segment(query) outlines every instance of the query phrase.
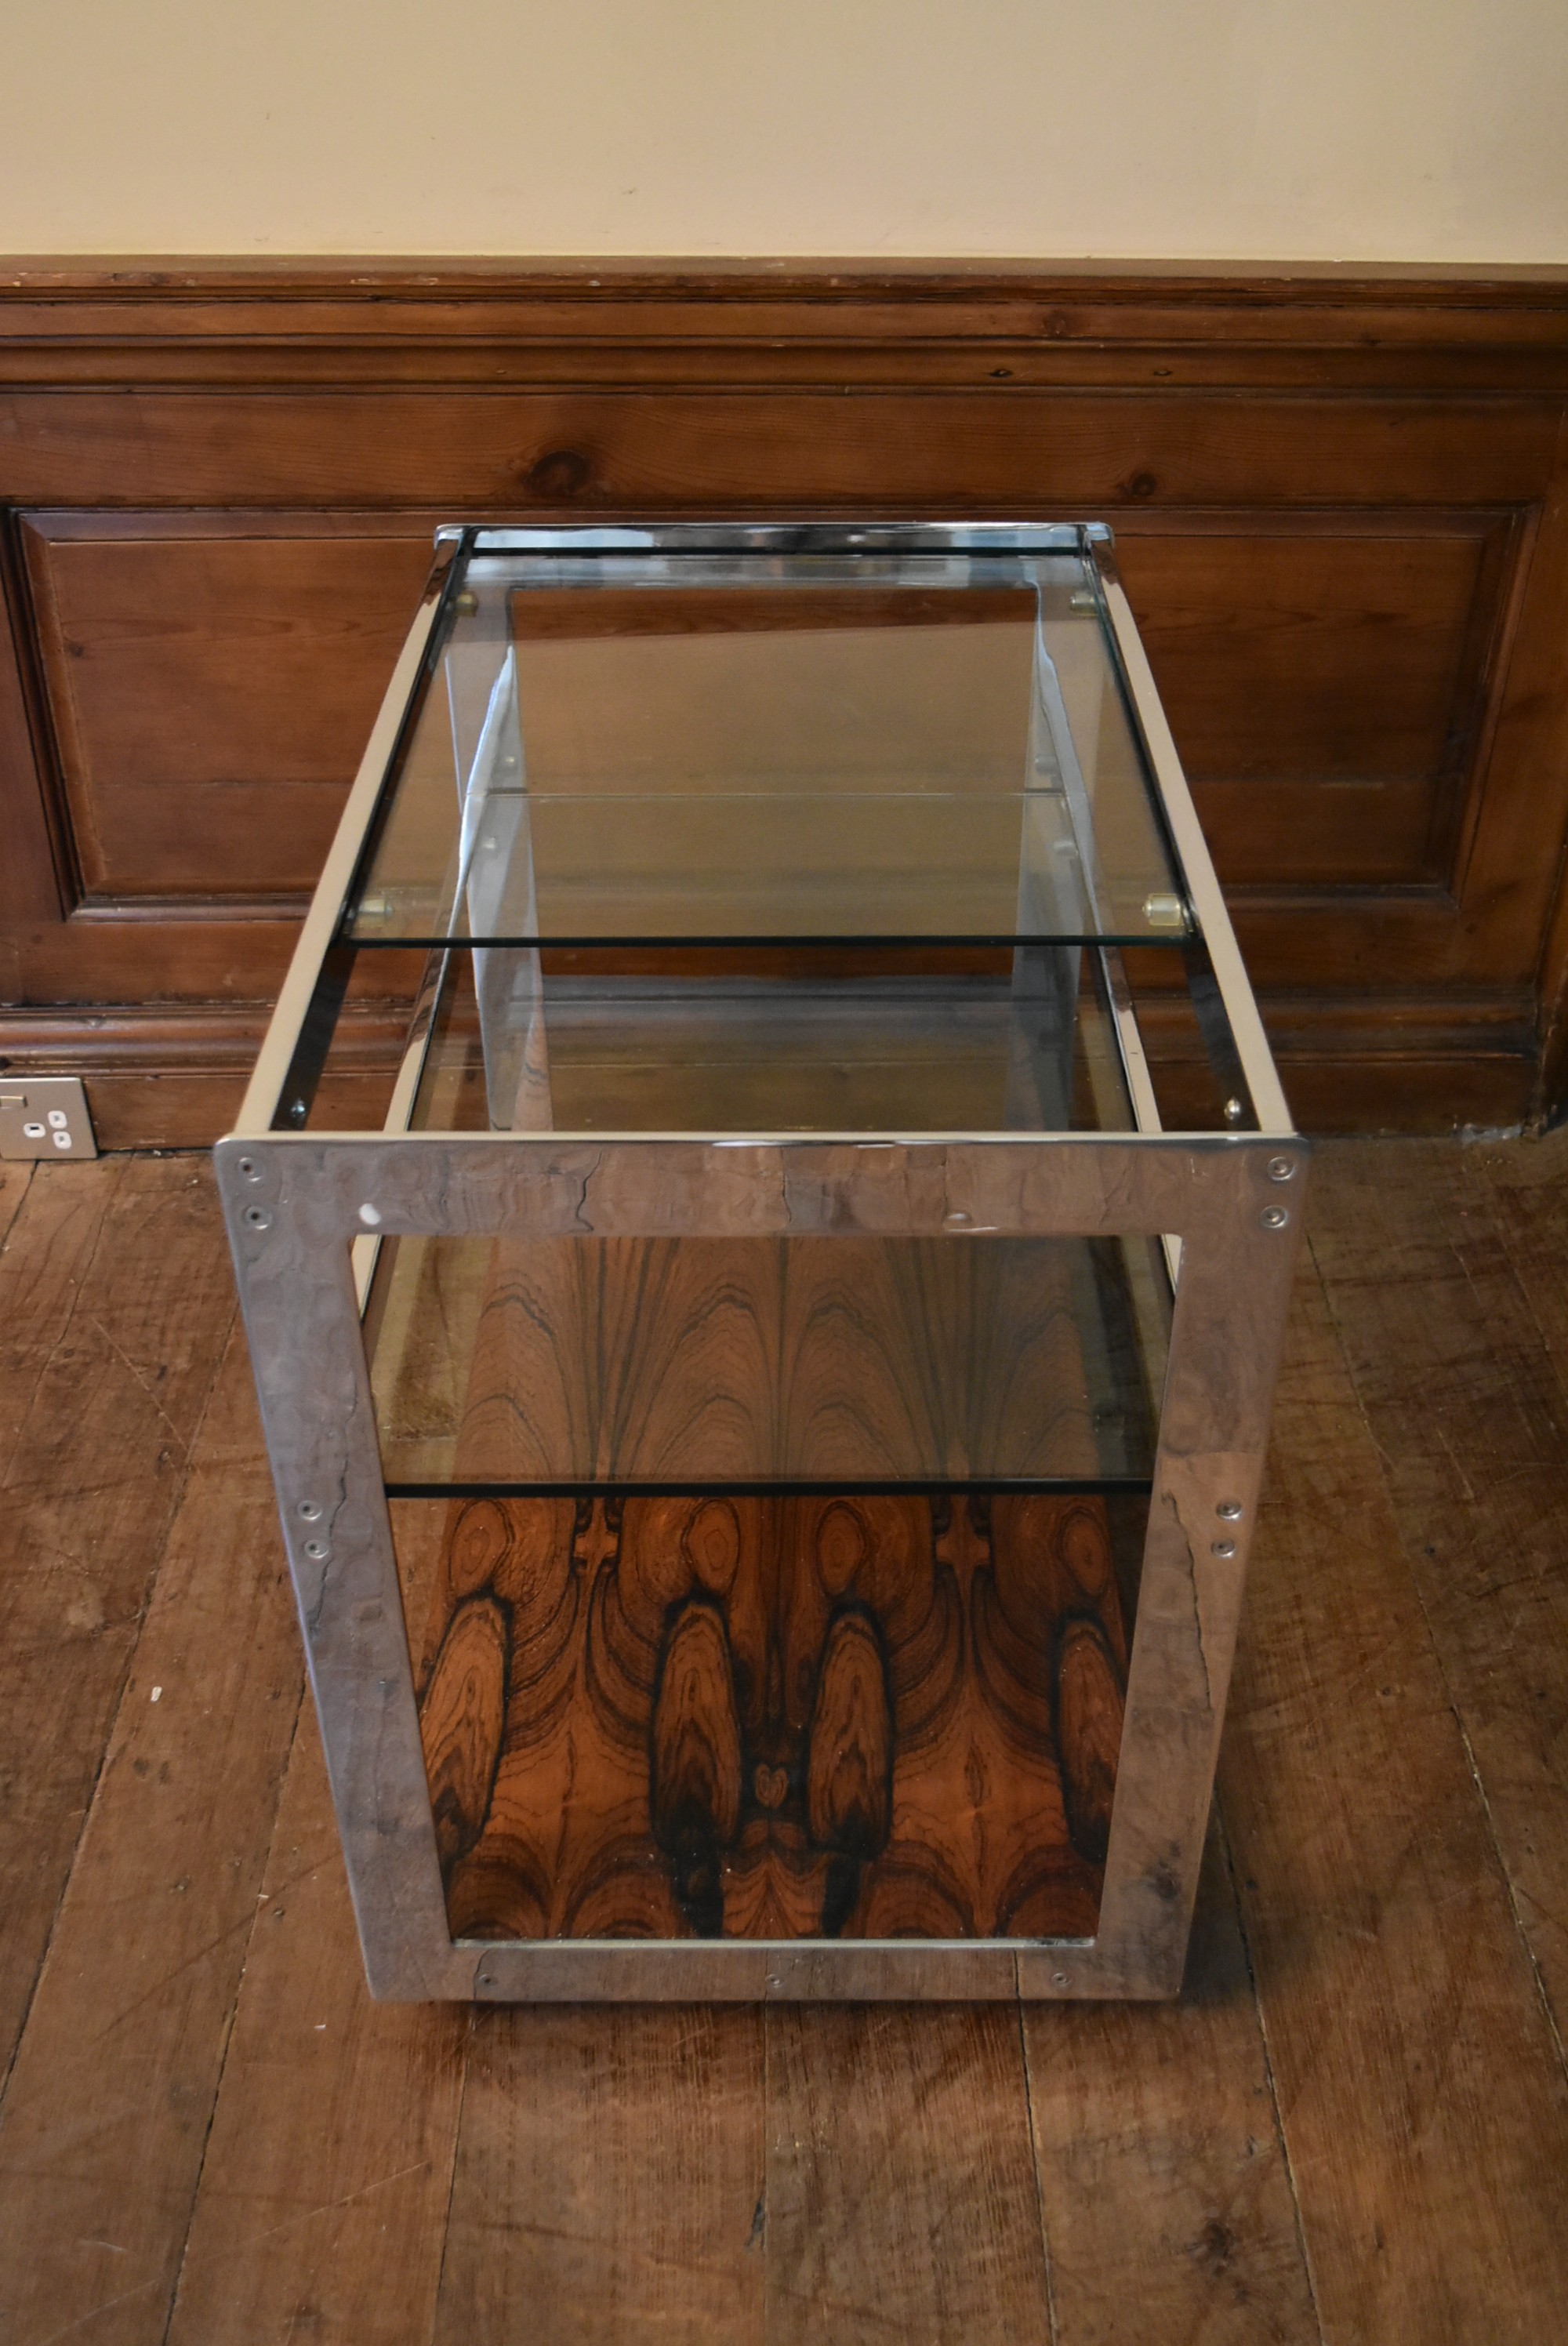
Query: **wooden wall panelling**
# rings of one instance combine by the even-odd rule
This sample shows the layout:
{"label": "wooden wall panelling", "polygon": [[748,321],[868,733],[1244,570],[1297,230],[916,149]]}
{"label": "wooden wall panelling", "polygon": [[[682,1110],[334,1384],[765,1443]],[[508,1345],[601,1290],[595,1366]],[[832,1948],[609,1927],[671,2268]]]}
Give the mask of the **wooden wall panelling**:
{"label": "wooden wall panelling", "polygon": [[83,899],[308,897],[338,821],[345,775],[351,777],[430,564],[430,530],[320,535],[289,516],[234,517],[221,535],[158,517],[117,526],[114,518],[27,514],[21,522],[39,645]]}
{"label": "wooden wall panelling", "polygon": [[45,793],[39,789],[27,681],[29,646],[19,624],[22,615],[15,588],[14,548],[7,532],[0,526],[0,586],[5,601],[5,625],[0,627],[0,999],[15,999],[20,993],[19,941],[22,929],[39,919],[57,920],[62,911]]}
{"label": "wooden wall panelling", "polygon": [[1532,1104],[1539,1117],[1559,1115],[1564,1099],[1568,1097],[1568,860],[1559,859],[1556,906],[1543,957],[1538,1019],[1540,1051]]}
{"label": "wooden wall panelling", "polygon": [[[1544,903],[1538,866],[1527,860],[1506,873],[1512,904],[1473,895],[1459,917],[1467,862],[1483,826],[1525,805],[1528,823],[1561,826],[1564,807],[1539,784],[1496,790],[1499,722],[1514,689],[1505,661],[1538,536],[1530,507],[1502,515],[1293,514],[1283,526],[1272,516],[1161,516],[1156,546],[1181,532],[1186,555],[1157,554],[1153,566],[1165,602],[1135,594],[1157,674],[1195,750],[1195,785],[1256,981],[1272,987],[1373,986],[1383,993],[1400,978],[1528,989]],[[1204,768],[1205,736],[1219,731],[1222,754],[1268,710],[1278,631],[1319,673],[1278,713],[1273,743],[1247,777]],[[1216,530],[1227,536],[1232,598],[1209,602],[1213,658],[1188,675],[1175,652],[1186,638],[1186,598],[1203,606],[1209,585],[1202,549]],[[1254,805],[1237,821],[1235,801],[1279,789],[1266,757],[1300,758],[1304,708],[1310,708],[1318,756],[1294,803]],[[1122,564],[1132,584],[1150,565],[1145,516],[1121,525]],[[1360,538],[1385,533],[1402,543],[1403,580],[1390,563],[1343,562]],[[1260,603],[1247,592],[1260,556],[1274,568],[1288,548],[1299,575],[1280,579]],[[1304,811],[1349,781],[1359,804],[1347,822],[1320,801],[1299,834]],[[1403,812],[1406,862],[1390,870],[1383,859]],[[1238,871],[1229,856],[1251,831],[1259,862]],[[1290,866],[1298,856],[1340,859],[1338,870],[1303,872]],[[1301,639],[1319,630],[1329,639],[1329,656]],[[1316,551],[1325,532],[1339,566]],[[1471,542],[1455,559],[1453,536]]]}
{"label": "wooden wall panelling", "polygon": [[[1543,504],[1528,596],[1520,619],[1518,645],[1510,664],[1508,753],[1521,776],[1529,775],[1552,809],[1568,791],[1568,628],[1562,621],[1568,593],[1568,418],[1567,412],[1560,427],[1556,463]],[[1550,905],[1535,980],[1539,1051],[1532,1106],[1539,1119],[1560,1115],[1568,1105],[1568,862],[1561,826],[1539,821],[1532,840],[1526,805],[1510,806],[1512,823],[1494,862],[1504,870],[1523,860],[1532,863]],[[1470,874],[1471,884],[1491,880],[1491,871]]]}
{"label": "wooden wall panelling", "polygon": [[533,505],[565,512],[678,515],[827,510],[881,515],[928,513],[933,495],[978,516],[1085,507],[1114,513],[1156,501],[1176,506],[1453,503],[1511,506],[1536,497],[1550,470],[1557,417],[1550,402],[1255,394],[1240,389],[1221,399],[996,384],[983,390],[785,385],[763,394],[718,382],[699,390],[636,383],[618,391],[343,390],[311,394],[242,388],[178,395],[152,387],[117,394],[12,390],[0,400],[6,501],[24,507],[69,502],[109,509],[158,505],[446,506],[456,512]]}
{"label": "wooden wall panelling", "polygon": [[1509,568],[1510,516],[1481,514],[1305,515],[1279,521],[1245,515],[1177,531],[1122,527],[1117,556],[1223,881],[1235,885],[1449,884],[1451,848],[1484,714],[1483,678]]}
{"label": "wooden wall panelling", "polygon": [[[348,785],[426,570],[436,515],[44,512],[18,516],[19,597],[38,674],[36,801],[50,815],[68,882],[69,917],[27,923],[24,951],[36,1002],[3,1018],[12,1055],[88,1079],[100,1140],[110,1147],[200,1137],[232,1115]],[[379,1112],[382,1069],[401,1049],[407,1012],[382,1007],[371,963],[332,1068],[331,1096],[347,1113]]]}
{"label": "wooden wall panelling", "polygon": [[[834,510],[1107,516],[1298,1110],[1309,1125],[1508,1123],[1547,1101],[1539,1047],[1563,952],[1543,959],[1568,817],[1568,519],[1558,491],[1568,366],[1568,275],[914,268],[184,264],[16,268],[0,286],[0,502],[12,515],[11,611],[25,677],[0,690],[7,870],[0,1056],[87,1070],[101,1129],[114,1140],[205,1140],[227,1120],[439,518]],[[367,997],[354,1035],[367,1067],[392,1048],[392,1020]]]}

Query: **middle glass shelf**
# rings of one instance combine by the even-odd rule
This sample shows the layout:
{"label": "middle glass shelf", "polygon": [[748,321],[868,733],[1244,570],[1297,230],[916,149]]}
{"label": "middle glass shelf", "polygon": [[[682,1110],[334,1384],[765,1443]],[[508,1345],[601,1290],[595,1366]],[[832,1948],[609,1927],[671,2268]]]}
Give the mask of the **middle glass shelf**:
{"label": "middle glass shelf", "polygon": [[1074,947],[966,948],[467,948],[433,954],[414,1019],[404,1089],[411,1129],[730,1134],[747,1133],[1130,1130],[1135,1127],[1113,1007],[1100,955]]}
{"label": "middle glass shelf", "polygon": [[[1000,1239],[978,1230],[936,1240],[627,1241],[404,1239],[382,1245],[365,1321],[384,1474],[393,1495],[660,1490],[1144,1489],[1152,1467],[1169,1319],[1169,1287],[1156,1240]],[[409,1060],[407,1113],[411,1129],[678,1133],[1133,1130],[1134,1119],[1100,952],[1072,947],[582,950],[465,945],[433,953]]]}

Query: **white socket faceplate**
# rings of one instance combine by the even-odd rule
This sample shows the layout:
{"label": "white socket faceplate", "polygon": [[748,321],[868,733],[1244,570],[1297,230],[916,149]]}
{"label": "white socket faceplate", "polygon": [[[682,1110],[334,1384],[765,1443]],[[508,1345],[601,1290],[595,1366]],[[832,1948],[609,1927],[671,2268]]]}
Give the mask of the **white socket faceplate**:
{"label": "white socket faceplate", "polygon": [[82,1083],[77,1077],[9,1076],[0,1073],[0,1156],[6,1158],[76,1159],[96,1158],[98,1153]]}

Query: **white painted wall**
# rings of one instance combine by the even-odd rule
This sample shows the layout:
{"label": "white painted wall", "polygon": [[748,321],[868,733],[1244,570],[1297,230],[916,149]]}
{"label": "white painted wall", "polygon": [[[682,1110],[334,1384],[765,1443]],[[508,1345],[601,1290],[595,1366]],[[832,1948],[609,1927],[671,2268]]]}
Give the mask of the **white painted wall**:
{"label": "white painted wall", "polygon": [[1568,262],[1568,0],[0,0],[0,246],[14,253],[923,255]]}

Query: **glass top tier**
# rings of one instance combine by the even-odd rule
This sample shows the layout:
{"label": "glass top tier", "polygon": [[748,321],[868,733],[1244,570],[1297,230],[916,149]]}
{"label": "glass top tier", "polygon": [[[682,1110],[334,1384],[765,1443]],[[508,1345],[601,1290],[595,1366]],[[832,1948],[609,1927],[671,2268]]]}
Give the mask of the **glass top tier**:
{"label": "glass top tier", "polygon": [[657,945],[779,943],[1190,943],[1196,930],[1129,710],[1087,530],[941,531],[678,531],[563,532],[467,532],[448,588],[445,628],[369,844],[345,923],[354,944]]}

